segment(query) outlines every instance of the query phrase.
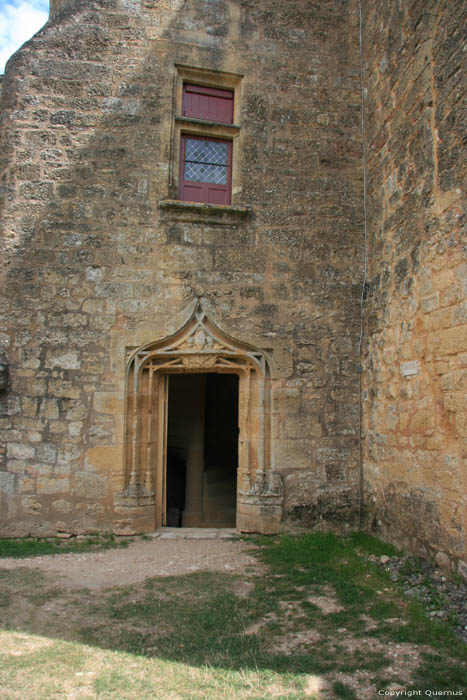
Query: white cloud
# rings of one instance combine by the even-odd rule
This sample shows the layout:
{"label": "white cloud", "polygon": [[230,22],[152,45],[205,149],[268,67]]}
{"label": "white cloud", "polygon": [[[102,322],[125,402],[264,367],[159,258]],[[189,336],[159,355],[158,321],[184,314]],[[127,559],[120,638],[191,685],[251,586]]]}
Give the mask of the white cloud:
{"label": "white cloud", "polygon": [[5,64],[8,59],[23,43],[29,39],[44,25],[48,18],[48,0],[0,0],[0,73],[3,73]]}

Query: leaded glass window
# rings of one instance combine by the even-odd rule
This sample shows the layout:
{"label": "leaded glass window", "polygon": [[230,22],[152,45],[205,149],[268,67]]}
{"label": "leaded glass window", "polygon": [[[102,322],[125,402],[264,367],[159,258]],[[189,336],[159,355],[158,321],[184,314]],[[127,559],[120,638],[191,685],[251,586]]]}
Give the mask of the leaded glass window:
{"label": "leaded glass window", "polygon": [[228,144],[224,142],[193,139],[187,137],[185,143],[185,164],[184,179],[190,181],[214,183],[222,185],[227,184],[228,164]]}

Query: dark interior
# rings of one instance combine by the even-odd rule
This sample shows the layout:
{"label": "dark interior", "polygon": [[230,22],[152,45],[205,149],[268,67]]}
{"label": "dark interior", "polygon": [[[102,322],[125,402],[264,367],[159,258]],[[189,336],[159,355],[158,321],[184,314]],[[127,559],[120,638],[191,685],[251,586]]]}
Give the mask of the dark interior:
{"label": "dark interior", "polygon": [[185,508],[191,506],[187,501],[187,479],[193,445],[198,449],[199,458],[202,462],[199,487],[202,494],[202,508],[197,527],[234,527],[236,511],[236,481],[238,461],[238,376],[234,374],[203,373],[199,374],[174,374],[169,377],[167,460],[167,527],[182,527]]}

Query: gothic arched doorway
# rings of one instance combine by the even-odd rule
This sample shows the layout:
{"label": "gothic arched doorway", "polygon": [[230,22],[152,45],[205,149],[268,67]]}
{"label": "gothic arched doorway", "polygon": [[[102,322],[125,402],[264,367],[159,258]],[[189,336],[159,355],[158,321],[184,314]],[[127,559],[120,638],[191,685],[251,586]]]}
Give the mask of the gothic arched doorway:
{"label": "gothic arched doorway", "polygon": [[[186,324],[172,336],[145,346],[133,353],[127,369],[126,414],[126,464],[124,497],[127,505],[154,507],[155,527],[176,523],[188,526],[233,526],[246,531],[277,531],[282,501],[281,481],[271,470],[271,377],[269,361],[264,352],[229,337],[209,320],[201,305],[197,303],[195,310]],[[219,457],[222,447],[221,440],[214,437],[216,430],[216,392],[222,391],[229,399],[223,409],[228,415],[221,428],[225,433],[227,454]],[[212,424],[209,437],[206,428],[206,416]],[[234,431],[238,437],[234,446]],[[168,513],[168,508],[179,513]]]}

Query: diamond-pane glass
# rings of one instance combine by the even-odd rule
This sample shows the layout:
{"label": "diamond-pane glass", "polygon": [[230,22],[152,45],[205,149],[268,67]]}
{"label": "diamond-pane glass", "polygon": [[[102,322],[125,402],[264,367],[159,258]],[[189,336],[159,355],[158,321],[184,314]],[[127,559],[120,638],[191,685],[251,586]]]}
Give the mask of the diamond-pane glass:
{"label": "diamond-pane glass", "polygon": [[186,139],[186,146],[185,159],[188,161],[220,165],[227,165],[228,152],[226,143],[224,143],[213,141],[206,141],[190,139]]}
{"label": "diamond-pane glass", "polygon": [[220,166],[187,162],[185,165],[184,179],[188,181],[193,181],[220,184],[227,184],[227,166]]}
{"label": "diamond-pane glass", "polygon": [[185,166],[184,179],[192,181],[207,182],[218,184],[227,184],[228,144],[219,142],[190,139],[187,138],[185,149]]}

